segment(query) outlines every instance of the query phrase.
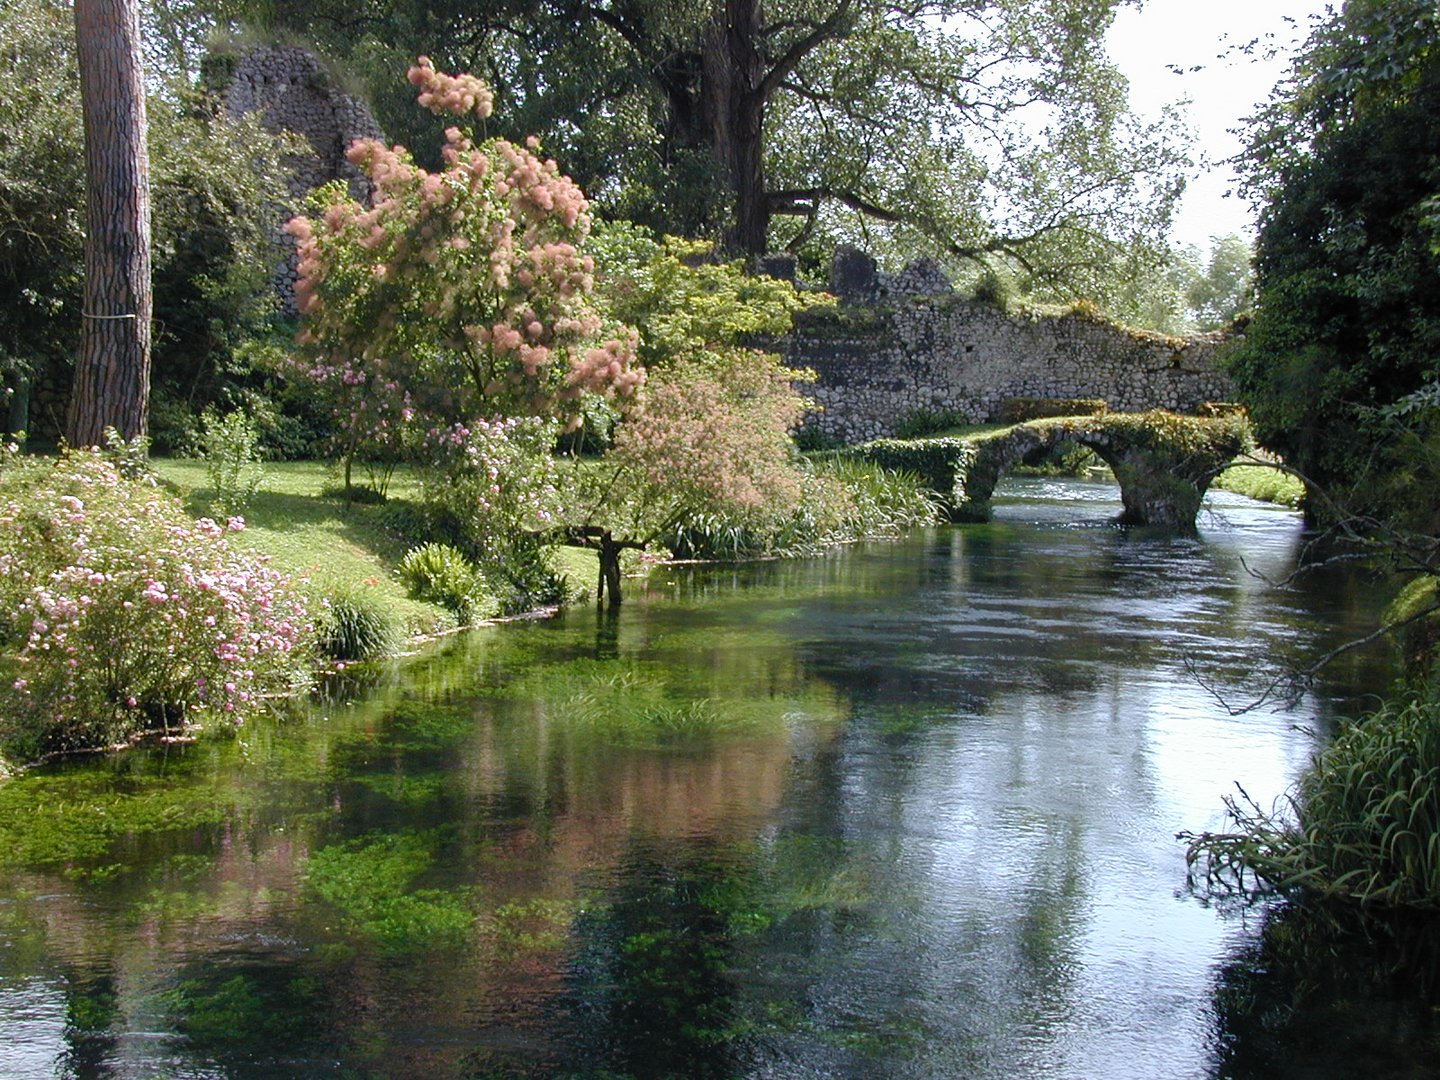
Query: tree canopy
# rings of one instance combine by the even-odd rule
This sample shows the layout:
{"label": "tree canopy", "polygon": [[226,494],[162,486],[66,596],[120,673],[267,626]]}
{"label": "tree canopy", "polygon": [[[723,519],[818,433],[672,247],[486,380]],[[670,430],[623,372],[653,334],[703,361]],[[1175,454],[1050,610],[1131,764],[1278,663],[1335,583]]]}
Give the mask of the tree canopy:
{"label": "tree canopy", "polygon": [[[738,254],[786,248],[823,260],[839,237],[863,240],[881,253],[941,252],[963,260],[1010,259],[1040,287],[1057,282],[1093,294],[1115,252],[1138,240],[1158,241],[1179,188],[1182,158],[1167,124],[1146,128],[1128,112],[1125,80],[1105,58],[1102,39],[1119,0],[594,0],[510,0],[485,6],[456,0],[371,0],[361,3],[270,1],[269,21],[319,35],[377,81],[414,53],[428,53],[440,66],[477,71],[494,87],[509,138],[535,132],[606,217],[625,217],[665,233],[724,240]],[[422,144],[403,101],[387,92],[376,93],[386,130],[408,145]]]}
{"label": "tree canopy", "polygon": [[1436,429],[1433,409],[1412,408],[1414,395],[1440,378],[1440,261],[1436,261],[1437,195],[1440,191],[1440,50],[1436,7],[1425,0],[1354,0],[1319,24],[1253,128],[1248,149],[1249,193],[1262,205],[1256,260],[1257,314],[1233,368],[1243,398],[1250,405],[1260,439],[1276,449],[1319,484],[1351,499],[1351,509],[1432,518]]}

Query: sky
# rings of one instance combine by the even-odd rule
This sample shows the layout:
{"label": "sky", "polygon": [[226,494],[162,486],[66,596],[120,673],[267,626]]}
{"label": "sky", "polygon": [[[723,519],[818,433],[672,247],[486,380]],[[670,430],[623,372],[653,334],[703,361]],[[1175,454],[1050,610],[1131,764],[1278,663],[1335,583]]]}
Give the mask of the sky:
{"label": "sky", "polygon": [[[1289,48],[1304,37],[1310,14],[1325,11],[1325,0],[1146,0],[1141,10],[1126,8],[1119,13],[1106,41],[1111,60],[1130,78],[1132,107],[1143,115],[1155,115],[1163,104],[1189,97],[1188,117],[1195,134],[1195,158],[1220,162],[1240,151],[1242,143],[1231,131],[1260,104],[1287,69]],[[1235,187],[1235,173],[1219,163],[1191,179],[1172,228],[1172,241],[1208,252],[1211,238],[1233,232],[1253,236],[1253,215],[1247,203],[1236,195],[1225,195]],[[1284,46],[1276,59],[1267,61],[1254,57],[1224,55],[1231,45],[1242,45],[1256,37]],[[1182,69],[1183,75],[1169,71],[1170,64]]]}

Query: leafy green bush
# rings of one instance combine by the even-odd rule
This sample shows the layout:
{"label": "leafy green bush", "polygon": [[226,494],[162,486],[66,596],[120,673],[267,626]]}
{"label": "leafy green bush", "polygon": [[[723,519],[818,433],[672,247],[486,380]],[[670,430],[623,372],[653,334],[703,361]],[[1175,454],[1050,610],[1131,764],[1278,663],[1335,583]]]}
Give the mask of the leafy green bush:
{"label": "leafy green bush", "polygon": [[1437,656],[1440,656],[1440,614],[1434,610],[1440,601],[1440,578],[1427,574],[1410,581],[1385,612],[1385,621],[1388,625],[1405,624],[1401,632],[1400,642],[1407,678],[1418,683],[1433,677]]}
{"label": "leafy green bush", "polygon": [[224,527],[208,519],[194,520],[147,479],[128,479],[98,451],[70,451],[58,460],[20,458],[11,447],[0,453],[0,645],[6,677],[0,681],[0,741],[20,759],[58,750],[109,744],[145,729],[219,717],[238,722],[267,695],[290,690],[306,677],[312,628],[304,602],[261,557],[230,545],[225,534],[244,527],[237,518]]}
{"label": "leafy green bush", "polygon": [[443,460],[426,482],[423,513],[427,540],[442,541],[455,547],[479,569],[502,614],[512,614],[563,601],[568,593],[563,576],[553,567],[553,531],[560,520],[559,476],[551,454],[559,425],[533,417],[473,421],[446,434]]}
{"label": "leafy green bush", "polygon": [[1305,891],[1354,903],[1440,909],[1440,702],[1429,694],[1390,704],[1341,732],[1315,760],[1284,808],[1268,813],[1248,799],[1226,801],[1235,832],[1182,836],[1190,841],[1187,860],[1204,867],[1204,877],[1214,891],[1251,894],[1269,891]]}
{"label": "leafy green bush", "polygon": [[399,617],[373,591],[354,587],[330,587],[315,606],[317,647],[323,655],[337,661],[358,661],[378,658],[395,653],[406,639]]}
{"label": "leafy green bush", "polygon": [[836,437],[825,433],[817,426],[807,424],[801,427],[793,433],[793,440],[797,449],[803,453],[809,453],[835,450],[843,446],[843,441]]}
{"label": "leafy green bush", "polygon": [[792,556],[810,553],[832,545],[886,535],[935,522],[940,515],[939,500],[915,473],[888,469],[841,454],[813,459],[804,475],[798,504],[783,514],[728,514],[717,512],[690,515],[665,539],[674,557],[724,561],[770,556]]}
{"label": "leafy green bush", "polygon": [[489,591],[483,572],[455,547],[440,543],[428,543],[407,552],[399,566],[400,575],[412,597],[440,605],[451,611],[465,624],[495,616],[499,606]]}
{"label": "leafy green bush", "polygon": [[238,409],[222,416],[215,410],[208,408],[202,416],[202,448],[213,495],[213,505],[217,511],[228,514],[237,513],[249,504],[264,477],[259,448],[259,432],[256,424],[250,416]]}
{"label": "leafy green bush", "polygon": [[1294,508],[1300,506],[1305,496],[1304,483],[1292,475],[1266,465],[1237,465],[1229,468],[1218,475],[1212,483],[1213,487],[1243,495],[1257,500]]}
{"label": "leafy green bush", "polygon": [[913,440],[887,439],[875,440],[848,451],[846,455],[892,471],[914,473],[943,500],[953,500],[958,476],[962,477],[975,460],[978,451],[972,441],[955,437],[933,437]]}

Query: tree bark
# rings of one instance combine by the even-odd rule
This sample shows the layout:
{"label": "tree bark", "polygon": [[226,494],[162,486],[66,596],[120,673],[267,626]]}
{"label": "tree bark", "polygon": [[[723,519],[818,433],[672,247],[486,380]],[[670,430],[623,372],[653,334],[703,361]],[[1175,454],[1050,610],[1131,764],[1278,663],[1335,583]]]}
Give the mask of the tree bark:
{"label": "tree bark", "polygon": [[703,46],[702,98],[706,111],[712,151],[726,170],[734,201],[733,220],[725,242],[731,250],[748,255],[762,255],[766,252],[770,215],[763,165],[763,131],[766,96],[765,88],[766,66],[760,47],[764,37],[759,0],[724,0]]}
{"label": "tree bark", "polygon": [[74,0],[85,137],[87,207],[82,341],[68,413],[66,439],[73,446],[101,446],[106,427],[113,427],[128,440],[147,432],[152,317],[149,178],[138,0]]}

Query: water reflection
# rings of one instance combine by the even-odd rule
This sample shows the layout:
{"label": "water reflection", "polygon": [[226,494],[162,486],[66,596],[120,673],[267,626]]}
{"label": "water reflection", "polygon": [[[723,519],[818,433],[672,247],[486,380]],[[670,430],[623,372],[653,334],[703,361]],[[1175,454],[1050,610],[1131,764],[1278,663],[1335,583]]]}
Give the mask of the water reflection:
{"label": "water reflection", "polygon": [[[1234,1002],[1262,996],[1248,960],[1214,974],[1239,949],[1271,950],[1284,933],[1224,920],[1186,896],[1179,830],[1213,826],[1234,780],[1262,799],[1286,786],[1312,750],[1292,716],[1263,710],[1232,718],[1185,671],[1198,656],[1214,684],[1243,695],[1262,657],[1313,650],[1373,617],[1374,591],[1337,578],[1318,591],[1269,591],[1246,567],[1284,574],[1299,534],[1295,517],[1223,500],[1196,541],[1117,531],[1114,488],[1015,484],[990,523],[841,551],[810,562],[659,571],[618,616],[591,611],[471,634],[364,684],[338,682],[307,716],[245,730],[234,740],[39,771],[0,789],[0,1073],[8,1076],[941,1077],[1240,1077],[1306,1034],[1306,1024],[1256,1026]],[[1377,683],[1383,657],[1345,671],[1307,704],[1307,723]],[[1424,1009],[1409,1012],[1425,1047]]]}

